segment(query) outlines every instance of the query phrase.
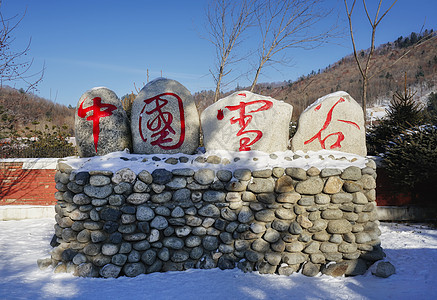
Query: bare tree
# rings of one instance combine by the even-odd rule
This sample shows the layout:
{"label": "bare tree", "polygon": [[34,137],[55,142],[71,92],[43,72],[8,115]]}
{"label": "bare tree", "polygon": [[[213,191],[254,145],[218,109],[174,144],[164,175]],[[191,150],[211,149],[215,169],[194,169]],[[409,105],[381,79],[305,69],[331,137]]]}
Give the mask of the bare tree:
{"label": "bare tree", "polygon": [[233,0],[213,0],[208,7],[207,16],[207,25],[209,36],[208,40],[215,46],[217,59],[216,70],[209,72],[213,75],[216,85],[214,100],[215,103],[218,99],[223,82],[223,77],[229,74],[232,70],[227,68],[229,65],[242,59],[230,53],[241,43],[243,34],[250,25],[254,10],[253,7],[254,1],[250,0],[235,1]]}
{"label": "bare tree", "polygon": [[376,29],[380,22],[384,18],[398,0],[393,1],[390,7],[378,18],[381,8],[382,0],[379,1],[378,7],[373,20],[372,19],[367,8],[365,0],[363,0],[363,4],[366,14],[368,20],[372,29],[371,42],[370,50],[368,51],[367,56],[364,53],[364,61],[360,61],[358,55],[355,41],[353,32],[352,21],[352,14],[357,0],[354,0],[350,9],[350,11],[347,4],[347,0],[344,0],[347,15],[349,23],[350,35],[353,47],[354,57],[358,67],[360,73],[363,80],[362,83],[362,103],[364,114],[364,119],[366,122],[367,95],[367,91],[368,81],[376,75],[377,73],[370,75],[371,61],[375,48],[375,37]]}
{"label": "bare tree", "polygon": [[321,21],[330,14],[330,11],[325,9],[321,6],[323,0],[286,0],[282,1],[266,0],[260,0],[256,10],[257,25],[260,30],[261,38],[261,44],[258,52],[259,56],[256,68],[256,72],[250,90],[253,91],[260,75],[262,68],[268,64],[281,63],[285,62],[284,58],[275,61],[271,58],[290,48],[299,48],[310,49],[320,45],[335,34],[335,25],[321,31],[314,28]]}
{"label": "bare tree", "polygon": [[[27,87],[25,91],[35,90],[38,83],[41,82],[44,74],[44,65],[40,71],[32,74],[29,74],[31,67],[33,63],[33,59],[28,59],[28,53],[30,49],[31,38],[26,47],[21,50],[16,50],[12,47],[15,40],[14,35],[14,31],[19,25],[25,16],[25,12],[21,17],[17,15],[11,18],[4,18],[0,11],[0,86],[3,86],[3,82],[24,82]],[[0,2],[0,8],[1,6],[1,0]]]}

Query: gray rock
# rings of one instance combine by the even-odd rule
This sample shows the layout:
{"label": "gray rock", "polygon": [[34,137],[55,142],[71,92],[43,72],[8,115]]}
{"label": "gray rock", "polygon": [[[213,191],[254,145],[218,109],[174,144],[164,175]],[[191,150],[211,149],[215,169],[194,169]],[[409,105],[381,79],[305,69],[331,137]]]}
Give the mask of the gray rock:
{"label": "gray rock", "polygon": [[181,169],[176,169],[172,170],[172,174],[176,176],[193,176],[194,174],[194,170],[190,168],[183,168]]}
{"label": "gray rock", "polygon": [[122,169],[121,169],[116,172],[111,179],[113,183],[118,184],[124,182],[130,183],[133,184],[136,178],[136,173],[131,170],[128,168],[124,168]]}
{"label": "gray rock", "polygon": [[173,190],[181,189],[186,187],[187,183],[185,178],[181,177],[174,177],[170,182],[166,184],[167,187]]}
{"label": "gray rock", "polygon": [[205,236],[202,241],[202,244],[206,251],[212,251],[218,248],[219,244],[218,238],[214,236]]}
{"label": "gray rock", "polygon": [[129,277],[135,277],[141,274],[144,274],[146,270],[146,269],[143,263],[137,262],[133,263],[128,263],[123,267],[123,271],[126,276]]}
{"label": "gray rock", "polygon": [[260,211],[255,214],[255,219],[262,222],[270,222],[274,220],[275,218],[275,212],[271,210],[266,209]]}
{"label": "gray rock", "polygon": [[199,215],[206,217],[211,217],[216,218],[220,216],[220,210],[215,206],[211,204],[209,204],[204,206],[198,211]]}
{"label": "gray rock", "polygon": [[320,265],[312,263],[313,262],[306,262],[303,267],[302,270],[302,274],[309,277],[313,277],[317,275],[320,271]]}
{"label": "gray rock", "polygon": [[256,193],[270,193],[274,192],[275,184],[274,180],[271,178],[253,178],[249,183],[247,187],[248,190],[253,192]]}
{"label": "gray rock", "polygon": [[150,249],[146,251],[141,255],[141,260],[144,264],[148,265],[152,265],[155,261],[157,256],[157,254],[154,250]]}
{"label": "gray rock", "polygon": [[127,261],[131,263],[139,262],[141,257],[141,254],[136,250],[132,250],[129,254],[127,258]]}
{"label": "gray rock", "polygon": [[112,186],[110,185],[103,186],[99,187],[90,185],[86,185],[84,188],[84,193],[90,197],[93,198],[97,198],[102,199],[108,197],[112,192]]}
{"label": "gray rock", "polygon": [[311,177],[308,179],[297,183],[295,189],[297,193],[302,194],[314,195],[322,192],[324,185],[323,180],[319,177]]}
{"label": "gray rock", "polygon": [[220,191],[216,191],[208,190],[203,194],[203,200],[207,202],[222,202],[224,201],[226,197],[226,193]]}
{"label": "gray rock", "polygon": [[243,207],[239,213],[238,216],[238,221],[242,223],[248,223],[252,221],[254,217],[254,216],[250,208],[246,207]]}
{"label": "gray rock", "polygon": [[227,256],[223,256],[219,258],[217,266],[222,270],[231,269],[235,268],[235,262]]}
{"label": "gray rock", "polygon": [[73,258],[72,262],[77,265],[79,265],[83,263],[86,263],[87,261],[87,257],[82,253],[77,253]]}
{"label": "gray rock", "polygon": [[307,175],[306,170],[305,170],[301,168],[286,168],[285,170],[286,174],[290,176],[295,179],[300,180],[305,180],[307,179]]}
{"label": "gray rock", "polygon": [[100,275],[105,278],[116,278],[118,277],[120,273],[122,268],[119,266],[112,264],[107,264],[100,269]]}
{"label": "gray rock", "polygon": [[101,250],[103,255],[111,256],[117,254],[119,250],[119,246],[114,244],[103,244]]}
{"label": "gray rock", "polygon": [[194,173],[194,178],[198,183],[202,185],[206,185],[211,184],[214,180],[215,176],[215,172],[213,170],[209,169],[200,169]]}
{"label": "gray rock", "polygon": [[119,266],[123,266],[127,261],[127,255],[121,254],[117,254],[113,256],[111,260],[112,264]]}
{"label": "gray rock", "polygon": [[341,175],[341,178],[345,180],[358,180],[362,178],[361,170],[359,167],[351,166],[347,168],[346,168]]}
{"label": "gray rock", "polygon": [[378,277],[387,278],[392,275],[396,273],[395,267],[389,262],[386,262],[382,261],[377,263],[376,268],[373,272],[372,270],[372,274]]}
{"label": "gray rock", "polygon": [[155,203],[162,204],[167,202],[171,200],[173,195],[172,194],[171,192],[167,191],[160,194],[158,194],[152,195],[151,200],[151,201]]}
{"label": "gray rock", "polygon": [[252,176],[255,177],[264,178],[268,178],[272,176],[272,169],[265,169],[263,170],[255,170],[252,172]]}
{"label": "gray rock", "polygon": [[300,264],[306,261],[306,258],[304,254],[300,253],[288,253],[286,252],[282,254],[282,261],[287,264],[290,265]]}
{"label": "gray rock", "polygon": [[177,250],[172,254],[170,259],[174,262],[177,263],[183,262],[187,260],[189,257],[189,253],[183,250]]}
{"label": "gray rock", "polygon": [[109,177],[101,175],[93,175],[95,176],[91,176],[89,180],[89,183],[94,186],[104,186],[110,184],[111,180]]}
{"label": "gray rock", "polygon": [[79,265],[78,264],[76,271],[74,275],[81,277],[98,277],[99,273],[96,267],[91,263],[84,263]]}
{"label": "gray rock", "polygon": [[93,88],[82,95],[78,102],[75,117],[75,134],[78,152],[80,157],[89,157],[97,155],[104,155],[113,152],[131,148],[131,137],[127,115],[120,101],[114,92],[106,88]]}
{"label": "gray rock", "polygon": [[109,221],[117,221],[120,217],[122,212],[117,209],[109,207],[104,207],[100,212],[100,217],[102,220]]}
{"label": "gray rock", "polygon": [[264,234],[263,237],[263,239],[270,243],[274,243],[279,240],[280,236],[280,233],[274,229],[270,228],[268,228]]}
{"label": "gray rock", "polygon": [[228,170],[218,170],[216,174],[217,178],[222,181],[225,182],[227,182],[231,180],[232,176],[232,172]]}
{"label": "gray rock", "polygon": [[135,99],[132,106],[131,119],[131,127],[134,153],[144,153],[148,154],[155,153],[184,153],[191,154],[199,147],[199,115],[193,98],[189,91],[182,85],[176,81],[164,78],[158,78],[146,84],[141,90]]}
{"label": "gray rock", "polygon": [[351,232],[352,228],[352,226],[350,222],[344,219],[341,219],[337,220],[331,220],[328,222],[327,231],[332,234],[342,234],[346,233]]}
{"label": "gray rock", "polygon": [[[286,151],[289,137],[289,122],[291,118],[292,110],[292,106],[283,102],[278,101],[272,98],[259,95],[245,91],[243,92],[236,92],[229,96],[221,99],[204,110],[201,115],[201,125],[204,136],[203,141],[207,151],[216,150],[244,151],[253,150],[263,151],[269,153],[277,151]],[[250,121],[246,121],[247,116],[251,116]],[[246,133],[242,130],[251,131],[251,134]],[[240,119],[244,115],[244,120]],[[275,123],[275,127],[270,125]]]}
{"label": "gray rock", "polygon": [[196,247],[192,249],[190,253],[190,258],[195,259],[200,259],[198,258],[202,257],[203,253],[203,249],[200,247]]}
{"label": "gray rock", "polygon": [[153,182],[153,178],[151,174],[148,171],[144,170],[142,171],[138,174],[138,178],[142,181],[147,184],[151,184]]}
{"label": "gray rock", "polygon": [[175,237],[167,237],[169,238],[164,238],[163,243],[164,246],[171,249],[175,249],[178,250],[183,248],[184,246],[184,242],[182,239]]}
{"label": "gray rock", "polygon": [[115,185],[113,189],[116,194],[122,194],[126,195],[126,196],[131,194],[133,189],[132,184],[127,182],[120,182],[120,183]]}
{"label": "gray rock", "polygon": [[166,218],[161,216],[157,216],[151,221],[150,226],[153,228],[155,228],[159,230],[162,230],[168,227],[168,222]]}
{"label": "gray rock", "polygon": [[156,184],[164,185],[170,182],[173,176],[171,172],[165,169],[156,169],[152,172],[153,182]]}

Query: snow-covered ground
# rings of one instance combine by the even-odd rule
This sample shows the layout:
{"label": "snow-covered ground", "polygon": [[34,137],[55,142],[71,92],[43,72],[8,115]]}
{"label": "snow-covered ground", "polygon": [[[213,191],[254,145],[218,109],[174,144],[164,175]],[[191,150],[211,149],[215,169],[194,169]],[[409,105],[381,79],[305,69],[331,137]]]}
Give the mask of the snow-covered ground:
{"label": "snow-covered ground", "polygon": [[49,243],[54,231],[54,219],[36,219],[38,220],[0,221],[0,299],[186,299],[404,299],[437,299],[437,230],[418,225],[410,226],[391,223],[381,223],[381,240],[389,261],[396,267],[396,274],[386,279],[375,277],[368,272],[364,276],[335,278],[322,275],[310,278],[298,273],[288,277],[276,275],[261,275],[256,272],[246,274],[237,269],[223,271],[218,269],[208,270],[191,270],[183,272],[156,273],[132,278],[121,277],[117,279],[83,278],[74,277],[70,274],[54,274],[53,269],[39,270],[36,263],[38,258],[48,257],[51,249]]}

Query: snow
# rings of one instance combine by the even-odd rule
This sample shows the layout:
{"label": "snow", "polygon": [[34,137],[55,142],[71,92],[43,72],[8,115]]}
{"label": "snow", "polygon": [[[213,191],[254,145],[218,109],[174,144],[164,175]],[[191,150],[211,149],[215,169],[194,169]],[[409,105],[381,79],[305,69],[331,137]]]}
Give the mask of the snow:
{"label": "snow", "polygon": [[19,163],[23,163],[22,169],[56,169],[56,165],[58,160],[60,159],[56,158],[8,158],[6,159],[0,159],[0,162]]}
{"label": "snow", "polygon": [[319,104],[323,102],[326,99],[331,97],[335,98],[336,97],[342,97],[349,94],[344,91],[337,91],[324,96],[318,99],[307,107],[303,112],[305,112],[310,110],[315,107]]}
{"label": "snow", "polygon": [[206,270],[195,269],[182,272],[154,273],[133,278],[121,277],[117,279],[79,278],[69,274],[54,274],[53,269],[39,270],[36,263],[36,259],[48,257],[51,249],[49,243],[54,232],[55,219],[37,219],[39,220],[0,221],[0,299],[220,299],[410,299],[437,299],[437,278],[435,270],[437,269],[437,230],[421,225],[404,225],[393,223],[382,223],[380,227],[382,232],[381,239],[387,258],[396,268],[396,274],[386,279],[375,277],[368,271],[365,275],[353,277],[331,277],[321,274],[312,278],[299,274],[293,274],[289,277],[276,275],[261,275],[256,272],[244,273],[237,269],[223,271],[218,269]]}
{"label": "snow", "polygon": [[[87,158],[81,158],[73,157],[65,158],[62,162],[67,164],[77,171],[106,170],[114,172],[124,168],[128,168],[137,173],[146,170],[150,172],[158,168],[164,168],[170,171],[174,169],[189,168],[196,170],[203,168],[207,168],[215,170],[224,169],[232,171],[236,169],[248,169],[255,170],[270,169],[274,167],[284,167],[282,168],[295,167],[302,168],[306,170],[314,166],[320,170],[324,168],[334,168],[343,170],[350,166],[356,166],[363,169],[368,161],[366,157],[344,152],[323,150],[315,152],[313,151],[305,152],[301,151],[291,152],[293,151],[275,152],[276,158],[272,158],[271,155],[260,151],[255,151],[237,152],[218,150],[196,155],[176,154],[156,154],[150,155],[130,154],[126,151],[115,152],[102,156],[98,156]],[[215,155],[229,160],[229,164],[222,164],[200,163],[195,160],[198,156],[207,157],[211,155]],[[189,159],[187,163],[179,163],[174,165],[165,163],[165,160],[171,157],[178,158],[183,156]],[[158,157],[160,160],[156,161],[151,158]],[[301,156],[293,160],[294,155]]]}

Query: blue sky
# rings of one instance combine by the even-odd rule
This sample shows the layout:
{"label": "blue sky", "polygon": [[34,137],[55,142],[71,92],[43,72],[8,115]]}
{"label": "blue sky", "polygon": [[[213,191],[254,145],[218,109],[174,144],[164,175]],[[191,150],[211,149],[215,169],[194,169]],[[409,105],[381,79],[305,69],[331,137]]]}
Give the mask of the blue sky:
{"label": "blue sky", "polygon": [[[5,18],[26,12],[24,19],[15,32],[14,48],[19,49],[24,48],[31,37],[31,45],[29,56],[34,58],[33,71],[37,71],[45,64],[46,69],[44,79],[39,85],[37,95],[62,104],[75,106],[81,95],[87,90],[96,86],[105,86],[111,89],[120,97],[134,90],[134,82],[139,89],[146,81],[146,70],[149,69],[149,80],[162,76],[177,80],[188,88],[192,93],[215,88],[214,80],[208,71],[214,67],[215,59],[215,48],[201,35],[206,36],[205,25],[205,12],[208,0],[128,0],[124,1],[102,0],[77,0],[73,1],[55,0],[3,0],[0,9]],[[437,1],[429,0],[399,0],[379,25],[376,35],[376,45],[390,41],[402,36],[409,35],[412,31],[419,32],[422,27],[437,30]],[[265,69],[258,82],[271,82],[293,80],[314,70],[321,69],[353,52],[349,36],[344,37],[314,50],[292,49],[284,53],[292,60],[291,65]],[[370,46],[370,26],[363,13],[362,2],[358,0],[354,14],[355,34],[358,48],[364,49]],[[347,32],[347,22],[343,1],[335,0],[328,0],[326,6],[334,9],[337,15],[325,21],[325,25],[336,21],[339,14],[339,24]],[[251,82],[253,72],[228,85],[228,89],[235,88],[237,82],[241,86],[248,86]],[[250,68],[250,61],[232,67],[237,71],[245,72]],[[377,0],[367,0],[372,16],[376,10]],[[242,49],[253,47],[255,40],[242,45]],[[383,0],[383,9],[391,5],[392,1]],[[14,87],[21,88],[18,82]]]}

